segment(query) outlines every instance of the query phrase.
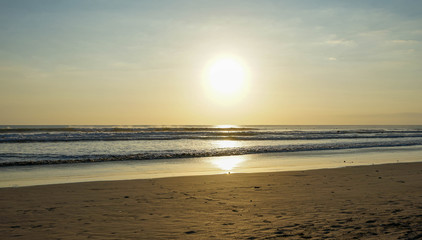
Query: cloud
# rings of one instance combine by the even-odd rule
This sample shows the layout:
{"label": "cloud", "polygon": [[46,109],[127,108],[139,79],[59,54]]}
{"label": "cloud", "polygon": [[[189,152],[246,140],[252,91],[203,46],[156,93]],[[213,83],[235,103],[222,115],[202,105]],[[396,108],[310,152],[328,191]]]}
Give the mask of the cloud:
{"label": "cloud", "polygon": [[389,30],[372,30],[374,31],[370,31],[362,32],[357,34],[358,36],[367,37],[384,37],[390,34],[392,32]]}
{"label": "cloud", "polygon": [[421,43],[420,41],[412,40],[402,40],[398,39],[400,40],[395,40],[389,41],[389,43],[398,44],[417,44]]}
{"label": "cloud", "polygon": [[338,39],[336,40],[329,40],[324,42],[324,44],[338,46],[351,46],[355,44],[356,43],[352,40]]}
{"label": "cloud", "polygon": [[331,61],[337,61],[337,58],[333,57],[329,57],[328,60]]}

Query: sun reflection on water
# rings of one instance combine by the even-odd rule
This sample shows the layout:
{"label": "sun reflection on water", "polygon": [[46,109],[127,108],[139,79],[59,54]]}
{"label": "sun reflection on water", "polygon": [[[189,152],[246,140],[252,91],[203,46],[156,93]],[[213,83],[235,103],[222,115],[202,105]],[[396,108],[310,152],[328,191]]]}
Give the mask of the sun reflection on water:
{"label": "sun reflection on water", "polygon": [[227,125],[216,125],[215,128],[222,129],[226,129],[237,128],[240,126],[234,125],[229,125],[225,124]]}
{"label": "sun reflection on water", "polygon": [[212,164],[224,171],[231,172],[236,168],[243,162],[247,160],[246,159],[244,156],[229,156],[225,157],[221,157],[215,158],[211,160]]}
{"label": "sun reflection on water", "polygon": [[242,145],[240,141],[228,140],[216,140],[218,141],[213,141],[212,144],[217,148],[230,148],[241,147]]}
{"label": "sun reflection on water", "polygon": [[[211,163],[218,168],[228,173],[233,172],[234,169],[238,168],[240,164],[246,160],[246,156],[237,155],[235,156],[216,157],[211,159]],[[229,149],[242,147],[243,145],[240,141],[228,140],[217,140],[212,142],[212,144],[214,148],[221,149]]]}

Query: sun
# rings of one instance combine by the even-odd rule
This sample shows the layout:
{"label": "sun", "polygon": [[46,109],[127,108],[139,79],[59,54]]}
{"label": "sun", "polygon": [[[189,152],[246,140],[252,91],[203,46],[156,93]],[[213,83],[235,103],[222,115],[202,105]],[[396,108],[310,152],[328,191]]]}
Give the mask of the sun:
{"label": "sun", "polygon": [[223,94],[231,94],[235,93],[241,89],[244,83],[245,77],[245,72],[243,66],[237,61],[233,59],[229,58],[221,59],[216,61],[211,65],[209,69],[208,76],[209,83],[212,89],[217,92]]}
{"label": "sun", "polygon": [[220,102],[225,101],[227,104],[227,101],[232,102],[239,99],[246,92],[247,80],[247,73],[246,69],[240,60],[236,58],[232,57],[222,57],[215,59],[208,64],[205,70],[204,87],[206,91],[210,98]]}
{"label": "sun", "polygon": [[221,55],[214,58],[208,62],[203,71],[202,84],[205,95],[209,101],[221,106],[228,107],[238,106],[241,104],[245,103],[246,96],[248,95],[250,87],[250,75],[249,70],[245,61],[238,57],[230,55]]}

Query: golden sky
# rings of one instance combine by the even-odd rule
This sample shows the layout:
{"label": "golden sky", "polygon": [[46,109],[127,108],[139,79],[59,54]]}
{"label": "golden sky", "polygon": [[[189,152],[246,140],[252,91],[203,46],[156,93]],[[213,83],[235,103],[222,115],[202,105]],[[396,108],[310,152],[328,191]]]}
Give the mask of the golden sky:
{"label": "golden sky", "polygon": [[155,124],[159,125],[184,124],[422,124],[422,1],[181,1],[109,1],[105,0],[83,1],[29,1],[0,1],[0,124]]}

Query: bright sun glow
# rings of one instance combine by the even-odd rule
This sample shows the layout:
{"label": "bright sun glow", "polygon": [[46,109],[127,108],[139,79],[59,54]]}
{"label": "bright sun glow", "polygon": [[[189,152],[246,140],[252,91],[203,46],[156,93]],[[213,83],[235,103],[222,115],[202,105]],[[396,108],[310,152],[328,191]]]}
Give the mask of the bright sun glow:
{"label": "bright sun glow", "polygon": [[247,72],[243,64],[238,59],[230,57],[222,57],[224,58],[219,58],[211,62],[207,67],[205,73],[204,83],[204,87],[209,97],[214,101],[226,104],[231,103],[237,102],[245,95],[247,88]]}
{"label": "bright sun glow", "polygon": [[211,66],[209,70],[209,79],[211,87],[216,91],[223,94],[231,94],[235,93],[240,90],[244,82],[245,75],[244,70],[240,63],[232,59],[220,59]]}

